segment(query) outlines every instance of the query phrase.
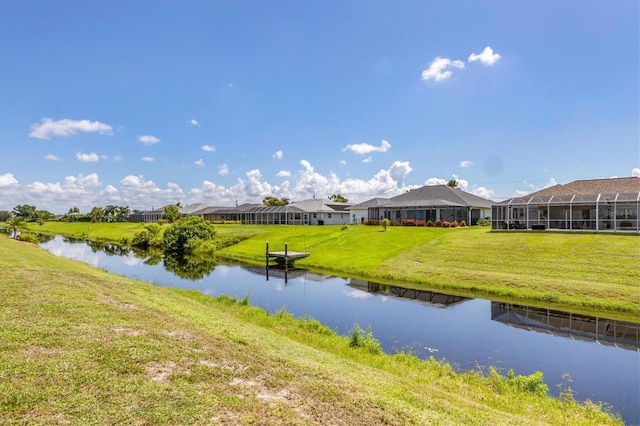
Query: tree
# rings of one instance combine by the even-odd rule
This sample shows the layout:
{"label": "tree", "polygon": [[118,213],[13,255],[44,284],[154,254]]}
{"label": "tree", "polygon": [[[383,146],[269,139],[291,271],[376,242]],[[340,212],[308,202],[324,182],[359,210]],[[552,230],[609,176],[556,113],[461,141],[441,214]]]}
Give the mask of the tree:
{"label": "tree", "polygon": [[458,188],[459,183],[456,179],[452,179],[447,182],[447,186],[451,187],[452,188]]}
{"label": "tree", "polygon": [[381,226],[382,226],[384,231],[387,231],[391,224],[390,220],[387,218],[383,218],[380,222]]}
{"label": "tree", "polygon": [[287,198],[283,198],[279,199],[276,197],[271,196],[267,196],[262,201],[263,205],[268,206],[284,206],[289,204],[289,199]]}
{"label": "tree", "polygon": [[4,222],[11,218],[12,216],[11,212],[5,210],[1,210],[3,211],[0,211],[0,222]]}
{"label": "tree", "polygon": [[6,226],[11,232],[12,238],[17,238],[18,233],[24,229],[25,229],[25,226],[24,219],[20,217],[10,217],[6,222]]}
{"label": "tree", "polygon": [[97,207],[93,207],[89,214],[90,218],[91,218],[91,222],[99,222],[103,220],[103,209],[100,207],[95,206]]}
{"label": "tree", "polygon": [[131,212],[128,206],[120,206],[116,208],[116,217],[117,221],[122,222],[128,221],[127,220],[127,219]]}
{"label": "tree", "polygon": [[197,216],[191,216],[178,221],[170,225],[165,231],[163,235],[163,248],[165,252],[174,253],[192,253],[203,241],[212,240],[215,236],[215,231],[212,223]]}
{"label": "tree", "polygon": [[36,207],[31,205],[23,204],[25,205],[19,205],[13,208],[13,215],[18,218],[21,218],[27,221],[30,220],[35,219]]}
{"label": "tree", "polygon": [[335,194],[328,197],[331,200],[338,203],[347,203],[348,201],[348,199],[344,197],[340,194]]}
{"label": "tree", "polygon": [[182,213],[180,213],[179,208],[179,203],[175,205],[168,205],[164,207],[164,218],[170,223],[176,222],[177,221],[182,217]]}
{"label": "tree", "polygon": [[80,213],[79,209],[77,207],[74,207],[70,208],[67,214]]}

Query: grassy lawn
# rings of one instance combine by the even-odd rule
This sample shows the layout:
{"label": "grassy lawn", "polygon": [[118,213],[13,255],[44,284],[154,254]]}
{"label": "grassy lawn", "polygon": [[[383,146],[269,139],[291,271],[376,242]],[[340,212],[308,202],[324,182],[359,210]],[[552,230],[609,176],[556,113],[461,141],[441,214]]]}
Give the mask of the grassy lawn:
{"label": "grassy lawn", "polygon": [[448,229],[438,228],[393,227],[382,233],[380,227],[352,226],[345,230],[338,226],[321,227],[287,226],[262,229],[260,234],[220,251],[223,256],[255,262],[264,262],[265,241],[269,241],[272,250],[282,250],[286,241],[291,251],[308,251],[312,256],[295,263],[300,267],[317,268],[334,273],[422,285],[434,289],[454,290],[466,295],[487,295],[496,300],[518,300],[540,304],[577,308],[584,312],[604,311],[627,314],[634,318],[640,318],[640,237],[629,235],[506,232],[497,233],[478,227]]}
{"label": "grassy lawn", "polygon": [[[574,233],[489,232],[488,228],[476,227],[450,229],[418,227],[391,227],[388,232],[381,232],[382,227],[354,226],[344,229],[340,226],[282,226],[214,225],[219,236],[241,236],[248,239],[214,253],[221,257],[261,264],[265,261],[265,242],[269,241],[271,250],[283,250],[286,241],[290,251],[308,251],[311,256],[295,264],[300,267],[311,268],[339,275],[400,283],[404,285],[456,293],[460,295],[489,297],[495,300],[541,306],[549,306],[586,314],[606,313],[611,319],[640,320],[640,237],[633,235]],[[81,237],[118,242],[124,237],[129,239],[145,225],[131,223],[101,224],[48,222],[41,226],[31,223],[30,228],[35,231]]]}
{"label": "grassy lawn", "polygon": [[[239,301],[222,298],[213,299],[196,292],[164,288],[108,274],[82,263],[55,257],[35,246],[0,237],[0,420],[0,424],[155,424],[365,425],[452,424],[622,424],[592,404],[578,405],[569,398],[560,401],[541,394],[533,377],[484,377],[477,373],[456,374],[450,366],[433,361],[420,361],[407,354],[388,356],[349,346],[349,339],[338,336],[312,319],[295,320],[284,312],[273,315]],[[321,244],[326,238],[316,235],[313,249],[334,243]]]}

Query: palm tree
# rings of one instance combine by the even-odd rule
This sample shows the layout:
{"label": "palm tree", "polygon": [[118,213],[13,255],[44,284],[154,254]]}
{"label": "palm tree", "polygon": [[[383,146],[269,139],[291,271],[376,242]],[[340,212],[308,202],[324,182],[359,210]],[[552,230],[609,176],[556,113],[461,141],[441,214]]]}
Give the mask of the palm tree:
{"label": "palm tree", "polygon": [[5,222],[7,227],[11,232],[12,238],[15,239],[20,231],[21,231],[25,228],[24,219],[22,218],[15,217],[11,217]]}
{"label": "palm tree", "polygon": [[447,182],[447,186],[451,187],[452,188],[458,188],[458,186],[459,182],[455,179],[452,179]]}

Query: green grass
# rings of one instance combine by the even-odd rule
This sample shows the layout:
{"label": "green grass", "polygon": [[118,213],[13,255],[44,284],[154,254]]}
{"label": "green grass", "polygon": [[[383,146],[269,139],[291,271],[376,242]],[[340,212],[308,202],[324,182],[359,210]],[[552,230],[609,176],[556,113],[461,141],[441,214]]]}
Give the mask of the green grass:
{"label": "green grass", "polygon": [[344,425],[475,424],[621,424],[620,420],[602,412],[599,406],[589,403],[581,406],[569,398],[560,400],[542,395],[539,376],[508,377],[477,373],[457,374],[446,362],[421,361],[408,354],[382,355],[366,346],[354,345],[311,318],[295,319],[285,311],[272,315],[245,302],[226,297],[210,298],[198,292],[164,288],[108,274],[82,263],[55,257],[37,247],[2,237],[0,241],[0,370],[0,423],[10,425],[37,424],[255,424]]}
{"label": "green grass", "polygon": [[622,313],[625,317],[640,318],[640,237],[627,235],[506,232],[491,232],[486,228],[475,227],[451,229],[435,228],[393,227],[386,233],[378,227],[354,226],[344,231],[338,226],[319,227],[297,226],[277,227],[259,228],[260,234],[218,252],[223,256],[253,262],[264,262],[265,242],[269,240],[272,250],[282,250],[286,241],[291,251],[308,251],[312,256],[296,262],[299,267],[315,268],[339,274],[420,285],[432,289],[453,290],[465,295],[485,295],[497,300],[518,301],[577,309],[585,313],[606,311],[612,314]]}
{"label": "green grass", "polygon": [[[342,275],[450,292],[460,295],[489,297],[493,300],[552,307],[587,314],[606,314],[611,318],[637,321],[640,317],[640,237],[633,235],[574,233],[490,232],[488,228],[476,227],[450,229],[418,227],[391,227],[388,232],[381,232],[382,227],[352,226],[344,230],[339,226],[283,226],[215,225],[216,232],[222,238],[247,238],[238,244],[210,253],[225,258],[261,264],[265,261],[265,243],[269,240],[271,250],[283,250],[286,241],[290,251],[308,251],[312,256],[296,262],[297,266]],[[101,224],[48,222],[41,226],[30,224],[31,230],[56,234],[119,242],[124,237],[130,240],[145,225],[130,223]]]}

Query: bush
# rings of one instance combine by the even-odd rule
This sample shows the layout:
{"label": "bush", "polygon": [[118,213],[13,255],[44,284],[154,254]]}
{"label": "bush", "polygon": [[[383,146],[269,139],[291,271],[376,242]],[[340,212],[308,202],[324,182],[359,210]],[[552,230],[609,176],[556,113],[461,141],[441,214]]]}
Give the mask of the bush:
{"label": "bush", "polygon": [[426,226],[429,227],[434,227],[435,225],[433,221],[432,220],[428,220],[426,223]]}
{"label": "bush", "polygon": [[373,354],[381,354],[382,350],[379,341],[373,337],[370,327],[364,330],[357,324],[354,324],[354,328],[350,331],[349,336],[350,341],[349,346],[353,348],[362,348],[368,351]]}
{"label": "bush", "polygon": [[477,226],[490,226],[491,224],[491,218],[480,218],[482,219],[478,219],[478,220],[476,223]]}
{"label": "bush", "polygon": [[455,221],[451,222],[450,226],[453,227],[457,227],[458,225],[458,224],[457,220],[453,220]]}
{"label": "bush", "polygon": [[418,221],[416,225],[422,227],[426,226],[426,222],[423,220],[419,220],[421,221]]}
{"label": "bush", "polygon": [[401,226],[416,226],[416,224],[415,220],[411,219],[406,219],[401,222]]}
{"label": "bush", "polygon": [[16,240],[37,244],[39,243],[37,235],[35,233],[27,232],[22,232],[16,236]]}
{"label": "bush", "polygon": [[466,226],[466,221],[464,220],[462,220],[459,224],[460,227],[466,227],[467,225]]}
{"label": "bush", "polygon": [[450,228],[451,227],[451,223],[447,221],[443,221],[442,223],[442,227],[446,228]]}
{"label": "bush", "polygon": [[208,221],[196,216],[193,216],[181,219],[169,226],[164,233],[163,238],[163,249],[168,252],[179,253],[191,253],[204,241],[213,240],[215,236],[215,231],[213,225]]}
{"label": "bush", "polygon": [[442,221],[438,220],[436,220],[435,225],[435,227],[442,227]]}

